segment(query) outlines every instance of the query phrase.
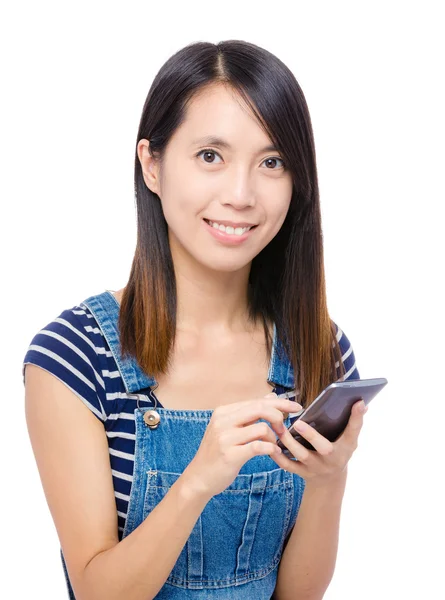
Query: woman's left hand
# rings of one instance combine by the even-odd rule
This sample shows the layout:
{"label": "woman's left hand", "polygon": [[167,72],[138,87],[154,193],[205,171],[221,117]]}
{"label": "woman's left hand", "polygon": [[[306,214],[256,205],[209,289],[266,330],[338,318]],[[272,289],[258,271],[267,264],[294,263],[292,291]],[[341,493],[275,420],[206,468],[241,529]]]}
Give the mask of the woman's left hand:
{"label": "woman's left hand", "polygon": [[286,470],[299,475],[308,482],[317,485],[323,485],[337,479],[345,472],[348,462],[358,445],[358,437],[363,424],[363,418],[367,408],[362,400],[354,403],[347,426],[341,436],[333,443],[319,433],[309,424],[296,420],[292,427],[314,447],[316,451],[308,449],[295,440],[287,428],[279,438],[289,451],[298,461],[288,458],[284,453],[271,456],[278,465]]}

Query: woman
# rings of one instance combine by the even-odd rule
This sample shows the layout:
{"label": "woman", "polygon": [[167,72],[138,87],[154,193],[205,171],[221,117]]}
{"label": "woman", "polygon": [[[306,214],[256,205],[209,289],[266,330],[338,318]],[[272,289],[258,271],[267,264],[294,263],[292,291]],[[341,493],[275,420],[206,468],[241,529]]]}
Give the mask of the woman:
{"label": "woman", "polygon": [[[146,600],[152,598],[321,599],[332,577],[337,549],[338,524],[348,461],[355,448],[363,419],[362,402],[355,404],[345,433],[333,444],[307,425],[301,433],[317,450],[309,452],[287,432],[293,414],[310,403],[330,382],[359,377],[351,344],[327,312],[321,223],[313,133],[304,94],[290,71],[277,57],[257,46],[240,40],[215,44],[198,42],[181,49],[167,61],[154,79],[143,109],[136,144],[135,187],[137,206],[137,245],[129,279],[124,289],[96,294],[63,312],[34,336],[23,362],[28,430],[45,492],[61,543],[61,554],[70,598]],[[291,459],[277,452],[277,436],[296,458]],[[299,402],[275,396],[296,389]]]}

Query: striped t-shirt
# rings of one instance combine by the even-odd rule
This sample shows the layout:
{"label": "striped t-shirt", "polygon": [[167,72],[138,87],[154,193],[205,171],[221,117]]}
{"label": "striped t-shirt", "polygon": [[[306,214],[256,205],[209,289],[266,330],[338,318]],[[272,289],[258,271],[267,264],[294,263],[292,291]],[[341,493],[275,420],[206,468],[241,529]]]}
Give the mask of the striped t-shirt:
{"label": "striped t-shirt", "polygon": [[[134,411],[137,406],[137,399],[131,394],[127,393],[115,360],[106,340],[95,318],[86,305],[81,303],[63,311],[61,314],[42,329],[34,336],[27,350],[23,363],[22,374],[24,384],[24,372],[26,363],[32,363],[50,372],[66,385],[90,410],[103,424],[107,436],[118,519],[118,537],[120,542],[124,528],[133,477],[135,438],[135,428]],[[355,362],[355,357],[350,343],[344,332],[337,326],[337,335],[346,372],[344,379],[359,379],[359,375]],[[139,397],[140,406],[144,407],[153,404]],[[162,408],[162,404],[158,401],[157,405]]]}

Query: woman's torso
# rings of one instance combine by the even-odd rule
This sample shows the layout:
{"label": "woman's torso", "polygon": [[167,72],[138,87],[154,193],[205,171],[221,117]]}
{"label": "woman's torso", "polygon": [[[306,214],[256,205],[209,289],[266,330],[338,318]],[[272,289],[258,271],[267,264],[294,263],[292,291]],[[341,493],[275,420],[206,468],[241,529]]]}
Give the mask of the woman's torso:
{"label": "woman's torso", "polygon": [[[134,433],[134,461],[131,486],[121,539],[132,533],[162,500],[196,454],[215,408],[220,405],[263,396],[272,390],[286,391],[282,384],[290,381],[287,366],[273,349],[271,358],[267,354],[264,334],[259,329],[226,342],[220,338],[203,343],[179,330],[177,335],[168,376],[154,378],[143,372],[134,359],[124,362],[120,353],[117,321],[120,297],[105,293],[84,302],[96,318],[100,329],[105,332],[128,392],[134,392],[136,403],[131,421]],[[300,477],[280,468],[267,454],[253,457],[244,464],[231,484],[221,493],[211,498],[200,515],[171,572],[157,596],[157,600],[192,597],[198,599],[220,598],[269,599],[275,586],[278,567],[285,541],[294,525],[304,489],[304,482]],[[148,417],[156,412],[155,422]],[[284,423],[291,424],[288,415]]]}
{"label": "woman's torso", "polygon": [[[169,377],[159,377],[159,382],[143,371],[134,359],[124,360],[120,352],[118,324],[120,298],[107,289],[64,311],[36,335],[25,357],[26,362],[34,362],[53,372],[70,385],[103,423],[108,444],[117,515],[119,541],[132,532],[162,499],[196,453],[214,409],[222,404],[262,397],[270,391],[281,393],[294,389],[295,383],[292,366],[283,352],[274,326],[271,357],[267,355],[263,330],[228,343],[200,345],[185,337],[178,337]],[[212,498],[200,516],[168,579],[156,598],[217,598],[270,599],[276,581],[277,569],[287,538],[295,524],[304,488],[304,479],[281,468],[267,455],[254,457],[243,465],[238,475],[225,491]],[[153,430],[144,418],[148,412],[157,410],[161,421]],[[359,375],[352,364],[354,358],[345,337],[344,354],[350,362],[349,373]],[[84,375],[91,377],[90,386],[73,375],[85,369]],[[71,371],[68,367],[71,362],[79,370]],[[81,356],[88,357],[88,366],[82,361]],[[75,345],[81,354],[72,352]],[[97,375],[92,377],[92,365]],[[292,422],[287,415],[285,424]],[[69,592],[70,584],[65,570]]]}

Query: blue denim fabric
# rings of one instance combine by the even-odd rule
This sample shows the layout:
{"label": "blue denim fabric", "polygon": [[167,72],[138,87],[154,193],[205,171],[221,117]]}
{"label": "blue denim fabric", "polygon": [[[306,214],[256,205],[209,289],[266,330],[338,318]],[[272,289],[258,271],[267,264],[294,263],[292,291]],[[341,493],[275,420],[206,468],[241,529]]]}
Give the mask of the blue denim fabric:
{"label": "blue denim fabric", "polygon": [[[212,497],[203,510],[165,583],[156,596],[156,600],[173,599],[221,599],[270,600],[276,584],[277,573],[285,541],[295,524],[304,489],[304,481],[300,476],[281,469],[268,455],[253,457],[245,463],[231,484],[222,492]],[[144,413],[154,407],[137,407],[134,411],[136,431],[134,473],[123,539],[136,529],[163,498],[196,454],[214,410],[179,410],[164,408],[158,402],[156,408],[160,416],[159,426],[152,430],[144,421]],[[128,395],[154,402],[152,387],[158,386],[155,378],[143,372],[136,360],[121,356],[118,328],[119,305],[111,291],[89,297],[84,303],[94,315],[115,358]],[[274,326],[273,347],[267,381],[275,385],[275,393],[281,393],[294,389],[293,369],[280,344]],[[62,552],[62,559],[70,600],[74,598]],[[291,423],[289,415],[283,422],[287,427]]]}

